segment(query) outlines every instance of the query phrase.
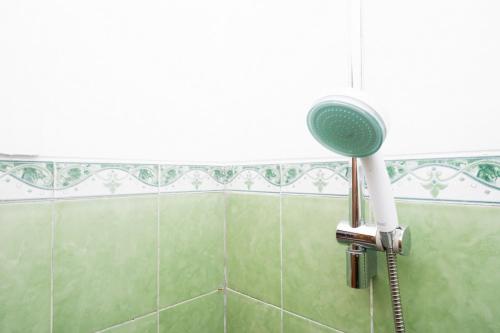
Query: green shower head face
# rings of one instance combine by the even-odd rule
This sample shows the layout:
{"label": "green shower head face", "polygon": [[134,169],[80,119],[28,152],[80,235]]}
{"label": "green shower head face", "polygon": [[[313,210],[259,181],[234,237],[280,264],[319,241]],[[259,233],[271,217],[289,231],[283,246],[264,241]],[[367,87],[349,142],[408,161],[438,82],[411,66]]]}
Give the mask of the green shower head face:
{"label": "green shower head face", "polygon": [[319,102],[309,111],[307,122],[310,131],[316,140],[320,142],[325,147],[339,154],[352,157],[364,157],[372,155],[379,150],[385,138],[386,130],[384,122],[376,112],[366,104],[356,99],[343,97],[339,98],[332,97]]}

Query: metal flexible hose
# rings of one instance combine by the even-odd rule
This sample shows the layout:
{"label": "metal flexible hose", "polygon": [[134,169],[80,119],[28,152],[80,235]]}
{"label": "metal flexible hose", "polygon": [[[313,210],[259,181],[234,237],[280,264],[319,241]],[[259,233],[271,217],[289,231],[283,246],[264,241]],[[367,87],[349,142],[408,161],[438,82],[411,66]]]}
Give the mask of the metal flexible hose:
{"label": "metal flexible hose", "polygon": [[392,247],[386,248],[386,253],[388,272],[389,282],[393,312],[395,329],[395,333],[404,333],[405,329],[401,299],[399,288],[398,272],[397,267],[397,254],[395,254]]}

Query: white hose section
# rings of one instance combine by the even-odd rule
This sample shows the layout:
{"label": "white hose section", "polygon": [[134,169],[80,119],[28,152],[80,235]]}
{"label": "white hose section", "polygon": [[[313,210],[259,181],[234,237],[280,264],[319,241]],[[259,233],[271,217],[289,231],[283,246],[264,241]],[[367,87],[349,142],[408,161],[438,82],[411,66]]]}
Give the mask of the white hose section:
{"label": "white hose section", "polygon": [[392,232],[398,225],[398,220],[394,198],[390,181],[382,155],[378,152],[370,156],[362,158],[361,159],[368,188],[371,203],[379,231],[384,232]]}

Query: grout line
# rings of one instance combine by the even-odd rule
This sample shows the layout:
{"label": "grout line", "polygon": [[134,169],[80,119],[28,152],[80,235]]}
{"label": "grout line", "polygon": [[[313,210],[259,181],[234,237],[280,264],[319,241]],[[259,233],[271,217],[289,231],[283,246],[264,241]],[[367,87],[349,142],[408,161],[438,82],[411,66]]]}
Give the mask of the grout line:
{"label": "grout line", "polygon": [[264,301],[254,297],[248,295],[238,291],[231,288],[227,288],[228,290],[229,291],[239,295],[255,301],[273,308],[279,311],[281,311],[281,307],[275,305]]}
{"label": "grout line", "polygon": [[237,190],[228,190],[224,192],[227,193],[231,193],[245,195],[243,194],[254,195],[273,195],[277,196],[280,195],[280,192],[264,191],[255,191]]}
{"label": "grout line", "polygon": [[174,195],[183,194],[198,194],[215,193],[224,193],[224,189],[206,190],[180,191],[172,191],[164,192],[166,191],[161,191],[161,187],[159,191],[160,196]]}
{"label": "grout line", "polygon": [[186,304],[204,297],[215,293],[219,291],[218,289],[217,289],[201,295],[200,295],[190,299],[186,300],[180,302],[163,308],[158,311],[158,310],[133,318],[133,319],[122,322],[95,332],[96,333],[100,333],[105,332],[118,327],[124,326],[137,320],[139,320],[153,315],[157,315],[157,313],[166,310],[173,308],[180,305]]}
{"label": "grout line", "polygon": [[363,55],[363,0],[356,0],[358,1],[359,11],[357,14],[359,23],[359,32],[358,36],[359,40],[358,39],[359,55],[359,89],[363,91],[365,87],[364,82],[364,75],[363,70],[364,72]]}
{"label": "grout line", "polygon": [[[50,198],[24,199],[8,199],[0,200],[0,205],[9,204],[40,203],[79,200],[110,199],[154,196],[159,194],[154,193],[149,193],[145,194],[129,194],[119,195],[97,196],[78,197],[66,198]],[[496,207],[500,206],[500,202],[496,201],[473,201],[461,200],[439,199],[404,197],[399,197],[395,197],[396,202],[402,202],[420,204],[454,205],[480,207]],[[242,195],[246,194],[250,195],[254,194],[262,195],[277,196],[281,194],[273,192],[254,192],[224,191],[218,190],[216,191],[181,192],[161,193],[160,196],[166,195],[187,194],[220,193],[233,193]],[[337,198],[345,198],[348,196],[346,195],[311,193],[299,192],[283,192],[282,195],[287,196],[303,196],[314,197]]]}
{"label": "grout line", "polygon": [[354,70],[353,51],[352,38],[353,32],[352,11],[351,7],[353,6],[351,1],[349,1],[350,6],[349,8],[350,12],[348,13],[347,13],[350,19],[347,26],[348,30],[349,46],[349,63],[348,76],[348,80],[350,88],[354,88]]}
{"label": "grout line", "polygon": [[228,259],[227,246],[227,195],[225,192],[223,195],[224,211],[223,234],[224,252],[224,256],[223,260],[224,270],[224,333],[227,333],[227,299],[228,277],[228,272],[227,263]]}
{"label": "grout line", "polygon": [[282,195],[299,196],[310,196],[325,197],[340,198],[344,198],[348,197],[348,194],[342,194],[326,193],[306,192],[283,192]]}
{"label": "grout line", "polygon": [[54,251],[55,217],[55,202],[51,202],[51,228],[50,257],[50,332],[53,332],[54,306]]}
{"label": "grout line", "polygon": [[133,197],[141,197],[154,196],[158,195],[157,191],[153,192],[141,193],[130,193],[116,194],[112,194],[106,195],[108,194],[98,195],[83,195],[79,196],[63,197],[55,197],[56,200],[61,201],[87,200],[98,199],[124,198]]}
{"label": "grout line", "polygon": [[362,67],[361,62],[361,54],[360,23],[360,0],[350,1],[350,13],[348,13],[350,17],[349,28],[350,50],[350,84],[351,88],[362,90],[362,75],[361,71]]}
{"label": "grout line", "polygon": [[95,333],[107,332],[108,331],[112,329],[124,326],[129,324],[135,321],[143,319],[156,314],[156,311],[155,311],[139,316],[127,321],[105,328],[101,330],[95,331]]}
{"label": "grout line", "polygon": [[157,280],[156,311],[156,315],[157,333],[160,333],[160,315],[159,311],[160,305],[160,194],[161,172],[161,168],[159,163],[157,166],[158,181],[157,188],[158,192],[157,193],[157,226],[157,268],[156,266],[157,274],[156,278]]}
{"label": "grout line", "polygon": [[[135,192],[119,194],[107,194],[87,195],[62,197],[57,197],[54,199],[61,200],[89,199],[98,198],[108,198],[123,197],[138,196],[159,195],[157,194],[164,195],[170,195],[181,194],[212,193],[223,192],[223,190],[210,190],[188,191],[180,191],[162,192],[158,189],[153,192]],[[35,200],[37,199],[32,199]]]}
{"label": "grout line", "polygon": [[270,194],[279,195],[280,193],[280,191],[274,191],[256,190],[245,190],[230,189],[225,191],[225,192],[232,193],[246,193],[253,194],[251,193],[258,194]]}
{"label": "grout line", "polygon": [[219,289],[216,289],[211,291],[192,298],[190,299],[179,302],[172,305],[167,306],[163,308],[159,309],[159,313],[160,312],[176,307],[181,305],[186,304],[199,299],[216,293],[219,292]]}
{"label": "grout line", "polygon": [[195,194],[218,193],[224,193],[224,190],[202,190],[198,191],[186,191],[166,192],[162,192],[154,191],[156,192],[138,193],[131,193],[103,195],[84,195],[80,196],[60,197],[51,195],[50,197],[42,198],[20,198],[4,199],[0,199],[0,204],[7,204],[21,202],[46,202],[54,200],[59,201],[87,200],[98,199],[124,198],[135,197],[140,197],[155,196],[159,194],[161,196],[173,195],[186,194]]}
{"label": "grout line", "polygon": [[373,333],[374,333],[374,307],[373,288],[373,278],[371,278],[370,281],[369,293],[370,309],[370,332]]}
{"label": "grout line", "polygon": [[53,333],[54,319],[54,262],[55,226],[55,191],[57,175],[56,164],[55,162],[52,162],[53,170],[52,198],[51,201],[51,225],[50,258],[50,332]]}
{"label": "grout line", "polygon": [[203,190],[188,190],[168,191],[161,191],[161,189],[160,188],[159,194],[163,195],[176,194],[183,194],[210,193],[220,193],[224,192],[224,189],[215,189],[209,190],[211,189]]}
{"label": "grout line", "polygon": [[[159,160],[137,159],[111,158],[64,157],[58,156],[7,154],[0,152],[0,161],[7,161],[36,162],[80,163],[103,164],[124,164],[153,165],[158,164],[163,165],[186,166],[218,166],[220,167],[240,165],[265,165],[285,163],[286,164],[318,162],[327,162],[348,161],[348,158],[338,155],[330,155],[300,158],[300,157],[269,159],[239,160],[235,160],[227,162],[194,161],[175,161]],[[496,149],[488,149],[486,150],[464,151],[440,151],[423,153],[391,154],[386,156],[386,160],[407,160],[436,158],[440,159],[459,158],[470,158],[479,157],[481,158],[500,157],[500,150]],[[363,37],[362,33],[358,38]],[[364,16],[361,12],[361,18]],[[361,42],[360,47],[363,47]]]}
{"label": "grout line", "polygon": [[52,197],[47,197],[45,198],[16,198],[4,199],[0,199],[0,205],[5,204],[27,203],[43,203],[55,201],[56,199]]}
{"label": "grout line", "polygon": [[326,329],[330,330],[334,332],[340,333],[344,333],[343,331],[336,329],[326,325],[313,320],[295,313],[285,310],[284,311],[284,312],[290,315],[304,320],[319,326]]}
{"label": "grout line", "polygon": [[363,44],[364,46],[363,39],[364,41],[363,28],[363,8],[364,8],[363,4],[364,0],[358,0],[359,2],[359,12],[358,14],[359,20],[359,63],[360,79],[359,86],[360,86],[360,90],[364,90],[364,51]]}
{"label": "grout line", "polygon": [[280,328],[281,333],[283,333],[284,327],[283,317],[284,317],[283,311],[284,309],[284,300],[283,277],[283,273],[284,275],[283,268],[284,263],[283,256],[283,232],[282,209],[282,203],[283,199],[282,192],[282,188],[281,184],[283,183],[283,165],[281,164],[279,165],[280,171],[280,185],[279,208],[279,216],[280,238],[280,303],[281,309],[280,314],[281,320],[280,318],[281,323]]}
{"label": "grout line", "polygon": [[298,314],[281,308],[275,305],[268,303],[265,302],[261,300],[248,295],[237,291],[230,288],[228,288],[228,291],[230,291],[245,298],[250,299],[266,306],[268,306],[281,311],[292,316],[308,321],[308,322],[338,333],[344,333],[343,331],[336,329],[316,321]]}

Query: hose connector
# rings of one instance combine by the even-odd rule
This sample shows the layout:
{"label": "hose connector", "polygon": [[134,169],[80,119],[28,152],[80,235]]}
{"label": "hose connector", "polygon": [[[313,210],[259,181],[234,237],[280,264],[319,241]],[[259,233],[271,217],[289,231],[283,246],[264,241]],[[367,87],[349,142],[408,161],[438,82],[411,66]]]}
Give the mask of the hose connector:
{"label": "hose connector", "polygon": [[380,230],[377,234],[377,248],[382,251],[386,251],[390,247],[394,253],[405,256],[409,255],[411,250],[411,233],[409,227],[403,226],[397,226],[393,231],[387,232],[382,232]]}

